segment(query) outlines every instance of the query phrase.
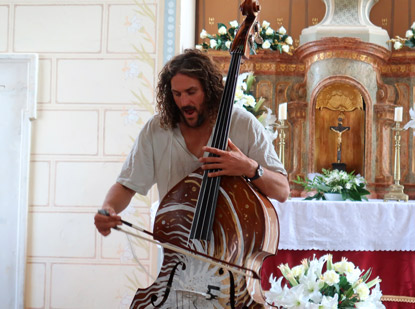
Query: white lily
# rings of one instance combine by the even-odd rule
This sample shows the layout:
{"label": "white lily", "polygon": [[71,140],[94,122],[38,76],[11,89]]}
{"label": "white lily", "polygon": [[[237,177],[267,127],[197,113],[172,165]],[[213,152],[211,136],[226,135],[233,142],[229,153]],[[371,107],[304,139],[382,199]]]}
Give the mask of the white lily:
{"label": "white lily", "polygon": [[398,49],[402,48],[403,44],[398,41],[394,43],[394,49],[398,50]]}
{"label": "white lily", "polygon": [[278,30],[277,32],[283,35],[287,34],[286,33],[286,30],[282,25]]}
{"label": "white lily", "polygon": [[265,34],[268,35],[272,35],[274,31],[271,27],[268,27],[266,30]]}
{"label": "white lily", "polygon": [[271,44],[269,40],[265,40],[262,44],[262,48],[265,49],[269,49],[271,46]]}
{"label": "white lily", "polygon": [[285,53],[289,53],[290,49],[289,45],[284,45],[283,44],[282,49]]}
{"label": "white lily", "polygon": [[221,35],[225,35],[227,32],[227,30],[225,26],[223,26],[218,29],[218,33]]}
{"label": "white lily", "polygon": [[337,309],[338,307],[338,294],[337,294],[333,297],[327,296],[323,296],[323,298],[319,307],[319,308],[324,309]]}
{"label": "white lily", "polygon": [[217,41],[215,39],[211,39],[210,42],[210,46],[211,48],[215,48],[217,45]]}
{"label": "white lily", "polygon": [[271,289],[270,290],[265,292],[265,295],[268,303],[276,305],[277,304],[278,304],[285,295],[283,288],[281,286],[281,282],[283,278],[284,277],[280,277],[277,281],[275,276],[275,279],[271,273],[271,275],[269,281],[271,285]]}
{"label": "white lily", "polygon": [[[414,109],[411,108],[409,112],[410,114],[411,120],[406,123],[403,128],[405,130],[409,129],[407,128],[411,128],[415,129],[415,112]],[[414,137],[415,135],[415,130],[414,131]]]}
{"label": "white lily", "polygon": [[291,36],[289,36],[285,39],[285,43],[289,45],[292,45],[293,44],[293,40]]}
{"label": "white lily", "polygon": [[340,281],[340,278],[338,274],[333,270],[327,270],[323,275],[323,276],[322,280],[330,286],[332,286]]}
{"label": "white lily", "polygon": [[230,24],[232,28],[234,28],[238,27],[238,23],[237,20],[233,20],[235,21],[231,21]]}
{"label": "white lily", "polygon": [[359,279],[362,273],[358,266],[357,268],[353,269],[354,270],[347,271],[346,276],[347,281],[351,284],[354,285]]}
{"label": "white lily", "polygon": [[372,290],[370,295],[364,302],[356,303],[356,307],[359,308],[368,308],[383,309],[387,308],[381,303],[381,299],[382,293],[380,289],[379,283],[378,282]]}
{"label": "white lily", "polygon": [[207,38],[208,34],[206,30],[204,29],[203,28],[200,34],[200,38],[204,39]]}
{"label": "white lily", "polygon": [[238,77],[237,82],[236,89],[240,89],[244,86],[242,86],[245,80],[251,75],[253,75],[253,72],[247,72],[240,74]]}
{"label": "white lily", "polygon": [[281,301],[281,305],[284,307],[291,308],[304,308],[308,304],[308,300],[306,296],[305,297],[304,289],[305,289],[304,285],[298,285],[293,287],[286,292],[285,298]]}
{"label": "white lily", "polygon": [[262,27],[263,29],[267,29],[270,25],[270,23],[265,20],[262,22]]}
{"label": "white lily", "polygon": [[369,297],[370,291],[366,284],[366,283],[363,282],[359,284],[354,290],[359,296],[359,297],[361,300],[365,300]]}

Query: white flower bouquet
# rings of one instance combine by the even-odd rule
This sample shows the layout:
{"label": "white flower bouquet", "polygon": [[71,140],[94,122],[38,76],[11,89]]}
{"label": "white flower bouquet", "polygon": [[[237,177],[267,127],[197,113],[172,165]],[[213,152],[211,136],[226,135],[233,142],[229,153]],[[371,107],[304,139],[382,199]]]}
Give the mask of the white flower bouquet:
{"label": "white flower bouquet", "polygon": [[[333,263],[331,254],[327,254],[318,259],[314,256],[312,260],[303,260],[301,265],[291,268],[286,264],[282,264],[278,267],[284,277],[276,278],[271,275],[269,281],[271,285],[271,289],[265,293],[267,304],[281,308],[327,309],[336,308],[372,308],[381,309],[385,308],[381,301],[382,295],[379,284],[381,281],[378,277],[368,282],[371,272],[371,268],[367,272],[362,271],[351,262],[344,258],[339,262]],[[284,278],[288,283],[290,287],[285,284],[283,288],[281,284]],[[323,270],[324,265],[327,267]]]}
{"label": "white flower bouquet", "polygon": [[[253,44],[253,50],[262,49],[277,50],[281,53],[284,52],[290,54],[293,49],[293,38],[286,33],[286,29],[282,26],[276,31],[271,28],[269,22],[264,21],[259,31],[259,38],[257,38]],[[211,49],[218,50],[229,50],[233,40],[239,27],[239,23],[236,20],[229,22],[230,27],[228,27],[222,23],[218,23],[218,33],[213,35],[209,34],[204,28],[200,34],[200,38],[207,41],[202,42],[202,44],[196,45],[196,49],[205,50]]]}
{"label": "white flower bouquet", "polygon": [[366,194],[367,195],[371,194],[366,188],[366,182],[364,177],[343,171],[322,169],[323,174],[315,174],[311,177],[303,179],[298,175],[297,178],[294,182],[303,186],[306,191],[315,191],[315,194],[306,198],[307,200],[316,199],[321,199],[325,200],[324,193],[340,193],[343,200],[360,201],[367,200]]}
{"label": "white flower bouquet", "polygon": [[400,49],[404,46],[406,46],[410,48],[414,48],[415,46],[415,36],[414,38],[415,32],[415,22],[411,25],[410,29],[407,30],[405,34],[405,38],[404,38],[397,36],[394,38],[388,41],[394,43],[393,46],[396,50]]}
{"label": "white flower bouquet", "polygon": [[255,40],[254,45],[255,49],[263,49],[277,50],[281,53],[284,52],[290,54],[293,49],[293,38],[286,33],[286,29],[282,26],[276,31],[270,27],[270,23],[264,20],[261,26],[259,33],[261,40]]}

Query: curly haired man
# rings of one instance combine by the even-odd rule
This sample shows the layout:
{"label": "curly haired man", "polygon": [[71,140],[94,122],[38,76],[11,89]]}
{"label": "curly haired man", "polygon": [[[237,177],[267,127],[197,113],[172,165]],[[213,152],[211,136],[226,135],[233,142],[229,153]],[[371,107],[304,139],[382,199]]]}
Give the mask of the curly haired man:
{"label": "curly haired man", "polygon": [[[268,138],[263,127],[252,114],[241,108],[233,108],[227,151],[209,147],[222,94],[224,89],[222,74],[207,55],[197,50],[186,50],[182,53],[169,61],[160,72],[157,90],[157,113],[145,125],[138,136],[117,180],[106,195],[102,208],[109,212],[110,216],[95,214],[95,224],[99,232],[105,236],[109,234],[111,228],[122,224],[118,214],[128,206],[135,193],[145,195],[153,185],[157,184],[160,200],[171,188],[196,169],[200,167],[205,170],[219,170],[209,172],[209,177],[224,176],[243,176],[250,180],[262,193],[281,202],[287,200],[289,188],[285,170],[276,153],[273,144]],[[209,152],[217,156],[208,157]]]}

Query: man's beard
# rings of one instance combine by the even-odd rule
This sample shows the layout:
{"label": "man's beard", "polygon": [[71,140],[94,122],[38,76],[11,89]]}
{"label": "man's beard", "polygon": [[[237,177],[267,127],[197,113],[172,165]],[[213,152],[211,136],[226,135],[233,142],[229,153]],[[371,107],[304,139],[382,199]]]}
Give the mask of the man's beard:
{"label": "man's beard", "polygon": [[[186,106],[180,109],[181,115],[182,120],[186,123],[187,126],[194,128],[200,127],[205,121],[206,119],[206,113],[204,110],[200,111],[199,111],[195,108],[191,106]],[[190,124],[185,116],[184,117],[185,111],[191,111],[191,110],[195,111],[197,114],[197,120],[195,124]]]}

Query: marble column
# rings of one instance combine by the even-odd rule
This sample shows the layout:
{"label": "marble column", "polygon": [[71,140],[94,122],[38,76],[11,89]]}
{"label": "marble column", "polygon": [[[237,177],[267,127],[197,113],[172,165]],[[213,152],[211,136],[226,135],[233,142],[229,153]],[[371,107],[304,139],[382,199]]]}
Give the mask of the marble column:
{"label": "marble column", "polygon": [[365,42],[377,44],[386,48],[390,48],[387,43],[389,36],[386,30],[372,24],[369,20],[371,8],[380,0],[323,0],[326,6],[326,13],[323,19],[319,24],[303,29],[300,38],[300,45],[326,37],[351,37],[358,38]]}

